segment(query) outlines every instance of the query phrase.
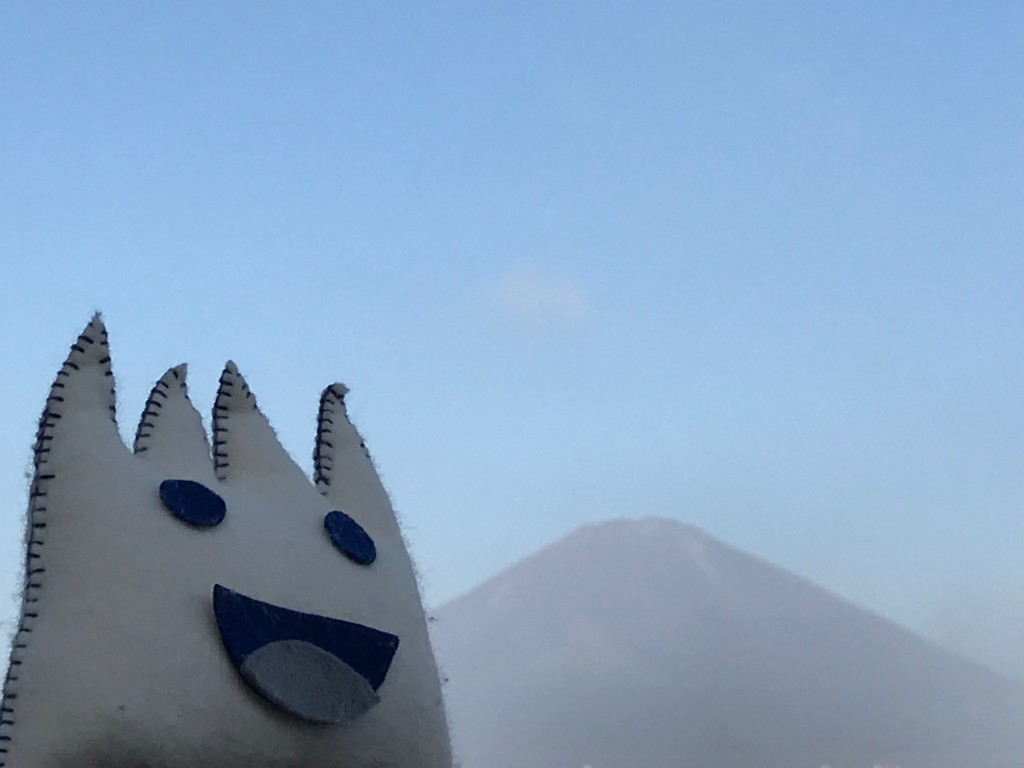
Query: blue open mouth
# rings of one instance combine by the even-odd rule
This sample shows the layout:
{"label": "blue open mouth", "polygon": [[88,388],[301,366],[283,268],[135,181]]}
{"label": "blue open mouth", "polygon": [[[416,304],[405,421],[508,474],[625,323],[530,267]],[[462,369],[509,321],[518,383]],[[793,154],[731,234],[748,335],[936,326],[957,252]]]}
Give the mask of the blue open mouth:
{"label": "blue open mouth", "polygon": [[356,719],[379,702],[377,691],[385,680],[399,643],[397,636],[356,623],[291,610],[253,599],[218,584],[213,588],[213,608],[224,648],[236,669],[249,686],[280,709],[304,720],[319,723],[342,723]]}

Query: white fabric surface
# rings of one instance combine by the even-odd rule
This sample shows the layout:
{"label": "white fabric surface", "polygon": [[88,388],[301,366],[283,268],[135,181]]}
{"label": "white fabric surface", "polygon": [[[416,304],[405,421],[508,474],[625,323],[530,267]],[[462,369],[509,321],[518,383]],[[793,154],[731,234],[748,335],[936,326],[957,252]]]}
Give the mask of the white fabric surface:
{"label": "white fabric surface", "polygon": [[[451,768],[451,759],[441,692],[415,575],[392,507],[358,434],[346,416],[341,384],[328,388],[321,403],[315,487],[285,453],[233,363],[225,368],[215,414],[216,471],[200,418],[186,395],[184,366],[168,371],[153,390],[132,452],[122,443],[113,419],[113,381],[103,327],[98,315],[83,332],[55,383],[37,441],[37,466],[30,509],[25,603],[4,694],[0,763],[7,768],[197,768],[278,768]],[[215,582],[286,608],[361,623],[400,636],[400,645],[374,708],[352,723],[330,726],[303,722],[273,707],[245,684],[224,652],[212,612],[211,595]],[[227,518],[213,529],[192,529],[163,509],[158,493],[160,481],[171,478],[196,479],[226,500]],[[354,564],[333,547],[322,529],[326,511],[341,508],[373,537],[379,555],[370,567]]]}

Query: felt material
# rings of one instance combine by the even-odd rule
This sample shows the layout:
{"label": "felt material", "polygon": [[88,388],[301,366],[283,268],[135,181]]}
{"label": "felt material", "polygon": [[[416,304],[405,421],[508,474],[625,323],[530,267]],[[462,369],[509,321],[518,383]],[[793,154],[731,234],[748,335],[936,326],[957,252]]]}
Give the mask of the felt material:
{"label": "felt material", "polygon": [[159,487],[159,495],[165,507],[176,517],[188,524],[198,527],[213,527],[222,522],[226,512],[226,505],[220,496],[202,484],[191,480],[170,479],[162,482]]}
{"label": "felt material", "polygon": [[353,562],[363,565],[371,565],[376,558],[376,549],[372,539],[359,524],[346,514],[337,509],[328,513],[324,519],[324,528],[334,546]]}
{"label": "felt material", "polygon": [[213,589],[213,606],[220,634],[227,652],[236,666],[242,666],[248,656],[266,645],[283,640],[300,640],[311,644],[336,657],[361,675],[375,691],[382,685],[399,644],[399,638],[391,634],[351,622],[294,611],[248,597],[218,584]]}
{"label": "felt material", "polygon": [[[200,418],[188,398],[185,366],[172,368],[160,378],[147,400],[132,451],[123,444],[115,420],[113,378],[105,328],[97,316],[75,342],[53,385],[37,431],[28,519],[23,602],[5,685],[0,724],[0,768],[452,768],[444,708],[415,575],[397,520],[362,441],[345,413],[343,385],[328,386],[321,399],[314,455],[314,486],[283,450],[236,366],[225,366],[214,409],[212,456]],[[228,654],[218,626],[211,593],[219,583],[281,609],[361,626],[401,640],[382,679],[345,661],[358,677],[378,680],[377,703],[346,723],[325,725],[307,722],[295,714],[348,713],[365,708],[365,697],[346,683],[343,668],[291,644],[270,648],[287,636],[265,643],[243,673]],[[224,500],[228,513],[216,527],[196,528],[168,513],[157,489],[168,479],[198,481]],[[324,516],[342,508],[372,537],[378,557],[370,567],[341,556],[324,533]],[[306,672],[318,664],[350,697],[303,692],[283,670],[294,662]],[[317,641],[309,644],[341,660]]]}
{"label": "felt material", "polygon": [[379,698],[365,678],[335,656],[309,643],[299,640],[281,640],[262,646],[247,657],[239,668],[243,678],[266,698],[282,709],[304,720],[326,724],[349,722],[361,716],[379,702]]}

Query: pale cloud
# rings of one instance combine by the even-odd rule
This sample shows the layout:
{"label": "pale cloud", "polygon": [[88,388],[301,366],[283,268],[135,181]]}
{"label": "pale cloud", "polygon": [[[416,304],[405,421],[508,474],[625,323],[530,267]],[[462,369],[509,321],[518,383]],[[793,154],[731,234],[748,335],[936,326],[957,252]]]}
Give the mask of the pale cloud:
{"label": "pale cloud", "polygon": [[561,276],[543,273],[534,268],[521,267],[509,271],[496,281],[490,292],[492,298],[503,312],[522,323],[540,327],[577,328],[584,326],[591,318],[593,309],[591,300],[583,286],[577,281]]}

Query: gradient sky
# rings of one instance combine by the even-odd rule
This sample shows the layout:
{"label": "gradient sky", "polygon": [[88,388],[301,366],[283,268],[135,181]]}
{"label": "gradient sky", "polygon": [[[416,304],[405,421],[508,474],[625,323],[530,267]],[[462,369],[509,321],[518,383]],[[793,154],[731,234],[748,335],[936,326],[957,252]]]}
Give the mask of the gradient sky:
{"label": "gradient sky", "polygon": [[[613,517],[658,515],[682,520],[1024,679],[1024,5],[1020,2],[807,2],[754,3],[4,3],[0,10],[0,345],[5,374],[0,409],[0,593],[16,593],[31,440],[50,382],[78,331],[101,308],[110,332],[123,433],[130,436],[151,384],[169,365],[189,361],[193,400],[207,413],[224,360],[235,359],[289,451],[309,468],[318,391],[339,378],[404,521],[430,602],[441,602],[582,523]],[[0,618],[15,615],[14,600],[0,604]]]}

